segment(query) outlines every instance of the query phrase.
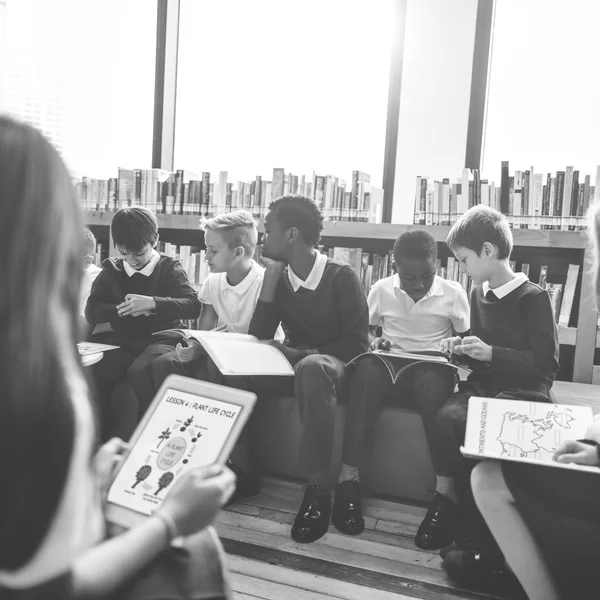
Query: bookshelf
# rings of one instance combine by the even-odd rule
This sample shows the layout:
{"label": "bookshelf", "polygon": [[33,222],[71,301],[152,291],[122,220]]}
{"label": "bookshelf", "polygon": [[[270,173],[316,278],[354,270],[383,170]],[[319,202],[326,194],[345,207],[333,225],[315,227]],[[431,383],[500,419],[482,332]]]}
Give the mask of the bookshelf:
{"label": "bookshelf", "polygon": [[[515,251],[550,252],[556,255],[568,254],[568,261],[582,264],[581,284],[578,304],[579,314],[576,327],[559,327],[559,339],[561,346],[574,348],[573,381],[591,384],[594,378],[600,376],[600,368],[593,369],[594,353],[600,346],[600,334],[597,328],[598,314],[595,308],[594,295],[591,284],[591,257],[585,232],[573,231],[513,229]],[[326,245],[345,245],[352,242],[356,247],[373,248],[391,248],[398,235],[405,231],[413,229],[427,229],[439,243],[444,244],[450,226],[432,226],[338,221],[334,222],[324,222],[322,237]],[[157,214],[162,238],[178,239],[182,236],[201,234],[198,216],[167,214]],[[108,240],[108,229],[114,213],[99,211],[85,211],[85,223],[96,231],[98,237]]]}

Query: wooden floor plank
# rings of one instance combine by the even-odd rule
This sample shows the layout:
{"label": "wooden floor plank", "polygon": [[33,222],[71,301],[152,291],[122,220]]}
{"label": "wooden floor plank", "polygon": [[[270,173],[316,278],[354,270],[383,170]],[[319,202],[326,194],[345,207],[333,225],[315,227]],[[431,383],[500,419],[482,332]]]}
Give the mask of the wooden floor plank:
{"label": "wooden floor plank", "polygon": [[230,554],[228,558],[229,567],[231,572],[280,583],[285,585],[319,593],[344,600],[363,600],[367,598],[371,600],[414,600],[413,598],[399,593],[389,592],[350,583],[315,574],[292,570],[281,566],[262,562]]}
{"label": "wooden floor plank", "polygon": [[257,596],[242,592],[238,591],[233,591],[233,596],[234,600],[267,600],[263,597]]}

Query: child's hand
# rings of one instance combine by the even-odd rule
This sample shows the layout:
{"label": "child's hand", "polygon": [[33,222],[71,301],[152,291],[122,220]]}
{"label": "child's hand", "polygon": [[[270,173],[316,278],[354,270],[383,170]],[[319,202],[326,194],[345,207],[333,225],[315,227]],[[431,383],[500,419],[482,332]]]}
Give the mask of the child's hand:
{"label": "child's hand", "polygon": [[371,343],[369,347],[370,350],[382,350],[389,351],[391,348],[391,342],[383,337],[376,337]]}
{"label": "child's hand", "polygon": [[144,315],[149,315],[152,311],[156,309],[156,302],[153,297],[134,294],[127,294],[123,303],[117,305],[117,312],[119,317],[130,316],[136,317]]}
{"label": "child's hand", "polygon": [[122,459],[124,454],[128,450],[129,445],[119,438],[116,437],[103,444],[95,454],[93,463],[96,476],[101,492],[102,497],[104,499],[112,482],[115,471]]}
{"label": "child's hand", "polygon": [[280,342],[275,340],[266,340],[262,342],[277,348],[283,353],[290,364],[293,366],[302,358],[303,358],[303,354],[300,350],[286,346]]}
{"label": "child's hand", "polygon": [[565,463],[573,463],[583,465],[600,466],[600,461],[596,446],[591,445],[576,441],[566,441],[556,451],[553,458],[556,462]]}
{"label": "child's hand", "polygon": [[453,353],[460,354],[461,352],[456,352],[456,347],[461,344],[462,340],[461,336],[456,336],[448,338],[441,340],[441,351],[449,355]]}
{"label": "child's hand", "polygon": [[264,267],[271,272],[281,274],[286,265],[285,263],[269,258],[263,255],[261,257],[261,261]]}
{"label": "child's hand", "polygon": [[467,336],[462,339],[460,343],[454,347],[454,352],[458,354],[464,354],[476,360],[484,362],[490,362],[492,359],[492,348],[490,345],[486,344],[476,336]]}

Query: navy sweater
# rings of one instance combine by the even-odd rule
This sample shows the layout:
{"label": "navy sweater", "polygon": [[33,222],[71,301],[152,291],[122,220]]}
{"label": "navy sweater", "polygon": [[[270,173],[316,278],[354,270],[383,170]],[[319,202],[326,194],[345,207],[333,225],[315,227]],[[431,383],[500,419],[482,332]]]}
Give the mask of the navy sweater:
{"label": "navy sweater", "polygon": [[349,265],[328,259],[320,282],[315,291],[301,288],[295,293],[289,281],[287,266],[283,272],[278,283],[273,304],[258,301],[248,332],[260,339],[272,339],[280,322],[283,326],[286,334],[286,343],[292,347],[316,349],[320,353],[334,356],[345,362],[368,350],[368,308],[365,295],[357,275]]}
{"label": "navy sweater", "polygon": [[[152,333],[165,329],[182,327],[181,319],[195,319],[200,315],[201,305],[197,293],[190,284],[186,274],[178,261],[166,256],[161,256],[157,266],[149,277],[137,273],[129,277],[123,268],[123,260],[119,258],[109,258],[102,262],[102,270],[95,280],[85,310],[86,320],[92,324],[109,322],[115,332],[118,339],[123,342],[138,342],[149,341]],[[154,297],[157,307],[150,316],[132,316],[118,317],[116,307],[125,300],[125,296],[130,293]]]}
{"label": "navy sweater", "polygon": [[557,328],[548,293],[537,285],[527,281],[504,297],[496,300],[487,300],[483,294],[482,286],[475,287],[471,294],[471,335],[476,336],[493,347],[492,360],[488,368],[478,369],[471,374],[468,381],[482,386],[491,397],[509,389],[535,390],[548,395],[559,366],[559,348]]}

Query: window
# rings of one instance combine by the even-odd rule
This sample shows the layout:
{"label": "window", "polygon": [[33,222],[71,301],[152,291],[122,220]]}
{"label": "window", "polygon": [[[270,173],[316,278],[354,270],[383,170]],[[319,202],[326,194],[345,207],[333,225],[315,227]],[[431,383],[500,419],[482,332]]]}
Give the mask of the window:
{"label": "window", "polygon": [[146,168],[151,167],[152,145],[157,2],[149,0],[56,0],[6,0],[6,28],[8,41],[6,106],[9,113],[41,129],[62,153],[71,170],[77,174],[103,178],[116,177],[118,166]]}
{"label": "window", "polygon": [[251,181],[257,174],[270,179],[273,167],[284,167],[288,173],[311,176],[313,171],[340,177],[350,182],[353,169],[371,174],[371,183],[381,188],[385,136],[393,8],[392,0],[304,0],[300,1],[262,0],[221,0],[214,2],[181,1],[175,149],[175,167],[189,169],[195,173],[229,171],[229,181]]}
{"label": "window", "polygon": [[518,0],[496,0],[483,167],[483,175],[499,181],[501,160],[508,160],[512,169],[526,170],[532,165],[537,172],[555,172],[571,165],[593,179],[600,160],[597,141],[600,137],[600,121],[597,116],[600,103],[600,81],[597,76],[599,52],[596,31],[600,16],[600,3],[595,0]]}

